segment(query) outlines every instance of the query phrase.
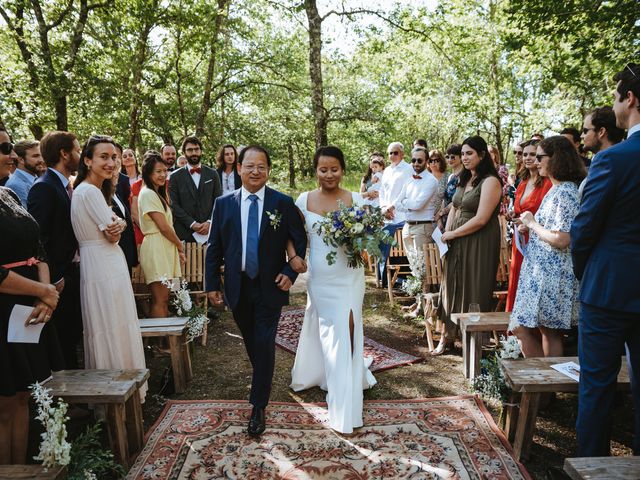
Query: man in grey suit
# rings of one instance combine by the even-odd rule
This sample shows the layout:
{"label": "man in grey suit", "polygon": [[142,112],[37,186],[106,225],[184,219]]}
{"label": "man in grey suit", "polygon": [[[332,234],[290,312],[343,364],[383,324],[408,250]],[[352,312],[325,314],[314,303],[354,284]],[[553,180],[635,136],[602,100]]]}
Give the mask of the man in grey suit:
{"label": "man in grey suit", "polygon": [[210,220],[214,202],[217,197],[221,195],[221,185],[218,173],[214,169],[201,164],[202,148],[202,143],[197,137],[191,136],[184,139],[181,150],[189,162],[183,167],[179,168],[173,172],[169,181],[169,191],[173,213],[175,231],[180,239],[187,242],[195,242],[193,234],[208,235],[210,226]]}

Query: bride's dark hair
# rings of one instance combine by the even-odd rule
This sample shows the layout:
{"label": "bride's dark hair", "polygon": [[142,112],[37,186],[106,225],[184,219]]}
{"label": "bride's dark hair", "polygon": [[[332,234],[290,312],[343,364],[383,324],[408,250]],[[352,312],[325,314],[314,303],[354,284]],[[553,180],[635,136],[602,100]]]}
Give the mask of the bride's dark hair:
{"label": "bride's dark hair", "polygon": [[346,167],[343,153],[338,147],[332,146],[320,146],[316,151],[314,155],[313,162],[313,169],[316,170],[318,166],[318,161],[321,156],[325,156],[335,158],[338,160],[343,170],[346,171]]}

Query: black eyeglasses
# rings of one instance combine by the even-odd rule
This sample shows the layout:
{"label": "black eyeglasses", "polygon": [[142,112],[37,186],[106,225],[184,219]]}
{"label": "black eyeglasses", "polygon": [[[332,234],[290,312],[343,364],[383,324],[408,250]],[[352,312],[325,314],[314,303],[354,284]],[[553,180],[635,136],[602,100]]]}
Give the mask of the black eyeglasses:
{"label": "black eyeglasses", "polygon": [[519,151],[515,150],[513,151],[514,155],[523,155],[523,151]]}
{"label": "black eyeglasses", "polygon": [[585,135],[591,130],[596,131],[596,128],[582,128],[582,134],[586,134]]}
{"label": "black eyeglasses", "polygon": [[439,163],[440,161],[440,159],[436,158],[434,159],[429,159],[429,162],[427,163]]}
{"label": "black eyeglasses", "polygon": [[5,155],[9,155],[13,150],[14,145],[10,142],[3,142],[1,143],[0,144],[0,153],[4,154]]}
{"label": "black eyeglasses", "polygon": [[452,160],[456,158],[456,155],[451,155],[452,154],[448,155],[445,155],[445,159],[448,160]]}
{"label": "black eyeglasses", "polygon": [[539,154],[535,155],[537,161],[540,162],[542,161],[542,158],[546,157],[550,157],[549,155],[545,154]]}
{"label": "black eyeglasses", "polygon": [[416,158],[412,158],[411,161],[411,163],[418,163],[420,164],[424,163],[424,160]]}

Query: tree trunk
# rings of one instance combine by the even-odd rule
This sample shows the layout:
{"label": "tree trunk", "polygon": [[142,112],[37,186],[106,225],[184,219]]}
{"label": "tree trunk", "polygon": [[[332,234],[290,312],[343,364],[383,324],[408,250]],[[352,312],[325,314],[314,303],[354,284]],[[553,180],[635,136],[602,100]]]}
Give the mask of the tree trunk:
{"label": "tree trunk", "polygon": [[217,10],[213,29],[212,30],[210,42],[209,59],[202,100],[196,120],[195,129],[195,135],[201,137],[205,134],[204,126],[208,113],[212,105],[211,97],[213,80],[215,70],[218,51],[217,47],[218,43],[218,38],[221,28],[224,15],[224,9],[229,6],[230,0],[217,0]]}
{"label": "tree trunk", "polygon": [[328,122],[327,113],[324,107],[323,98],[322,57],[321,58],[322,40],[322,19],[319,15],[316,3],[316,0],[305,0],[305,8],[308,21],[309,43],[309,72],[311,84],[311,100],[314,119],[315,138],[316,148],[328,144],[327,125]]}
{"label": "tree trunk", "polygon": [[144,11],[144,22],[136,44],[133,69],[133,80],[131,88],[131,106],[129,118],[129,134],[128,147],[135,151],[137,142],[141,135],[140,128],[140,113],[142,105],[142,76],[148,53],[148,41],[150,33],[155,23],[158,4],[158,0],[154,0],[150,8]]}
{"label": "tree trunk", "polygon": [[287,144],[288,161],[289,167],[289,187],[293,189],[296,188],[295,179],[295,166],[293,146],[292,147],[291,141],[288,141]]}

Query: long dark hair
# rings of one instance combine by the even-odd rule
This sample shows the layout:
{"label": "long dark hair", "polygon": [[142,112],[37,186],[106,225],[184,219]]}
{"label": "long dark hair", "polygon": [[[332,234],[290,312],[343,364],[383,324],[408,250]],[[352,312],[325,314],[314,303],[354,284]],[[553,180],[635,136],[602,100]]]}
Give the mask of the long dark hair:
{"label": "long dark hair", "polygon": [[160,199],[166,212],[169,201],[167,194],[167,185],[166,180],[164,185],[157,187],[153,184],[151,177],[157,163],[165,164],[160,153],[154,150],[149,150],[143,155],[142,176],[143,182],[146,187],[156,192]]}
{"label": "long dark hair", "polygon": [[[85,158],[92,159],[96,145],[103,143],[107,143],[117,147],[115,142],[110,136],[94,135],[89,138],[84,145],[80,157],[77,175],[74,184],[74,189],[82,182],[86,180],[89,170],[88,166],[85,163]],[[104,179],[100,188],[108,205],[111,205],[111,202],[114,191],[112,179]]]}
{"label": "long dark hair", "polygon": [[236,170],[238,161],[238,154],[236,149],[234,145],[230,144],[226,144],[221,146],[217,153],[216,158],[216,166],[219,170],[220,168],[224,169],[225,167],[224,157],[226,148],[230,148],[233,149],[234,155],[234,159],[233,170]]}
{"label": "long dark hair", "polygon": [[[477,153],[480,158],[480,162],[476,168],[476,177],[472,183],[472,187],[476,187],[485,177],[492,176],[496,177],[502,186],[502,181],[495,167],[486,142],[481,136],[472,136],[467,138],[463,141],[462,146],[467,145],[477,152]],[[465,188],[472,176],[472,171],[465,169],[460,173],[459,180],[459,186]]]}

